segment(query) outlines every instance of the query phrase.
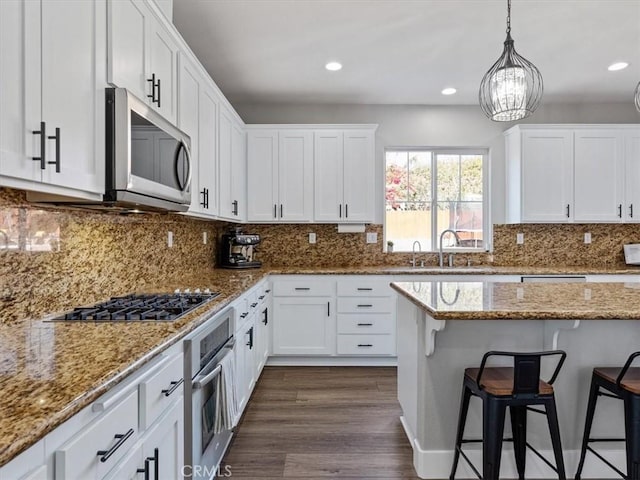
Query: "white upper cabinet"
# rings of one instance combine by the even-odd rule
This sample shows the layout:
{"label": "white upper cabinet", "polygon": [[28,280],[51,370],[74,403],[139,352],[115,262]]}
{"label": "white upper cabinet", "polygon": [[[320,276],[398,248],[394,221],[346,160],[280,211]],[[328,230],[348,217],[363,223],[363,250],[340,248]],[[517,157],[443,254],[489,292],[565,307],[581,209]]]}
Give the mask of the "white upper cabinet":
{"label": "white upper cabinet", "polygon": [[506,137],[508,192],[509,190],[508,215],[511,222],[551,223],[568,221],[572,214],[571,207],[573,192],[573,133],[568,130],[543,130],[523,131],[515,128],[508,131]]}
{"label": "white upper cabinet", "polygon": [[200,93],[199,124],[199,166],[198,183],[200,195],[199,199],[201,203],[200,206],[203,213],[214,216],[218,214],[218,158],[217,147],[218,141],[217,128],[219,105],[219,97],[209,88],[203,88]]}
{"label": "white upper cabinet", "polygon": [[640,179],[639,160],[634,160],[634,154],[638,159],[638,125],[523,125],[514,127],[505,132],[507,176],[507,222],[512,223],[564,223],[615,222],[632,221],[634,197],[638,195],[633,178]]}
{"label": "white upper cabinet", "polygon": [[142,0],[109,0],[108,8],[108,81],[116,86],[127,88],[135,95],[145,101],[166,118],[175,123],[177,118],[177,60],[179,49],[179,44],[152,11],[150,6]]}
{"label": "white upper cabinet", "polygon": [[375,167],[375,127],[365,129],[315,130],[314,147],[314,220],[320,222],[357,223],[372,222],[374,215],[374,178],[373,174]]}
{"label": "white upper cabinet", "polygon": [[267,129],[249,130],[247,139],[248,189],[248,220],[256,222],[308,222],[313,219],[313,132],[309,130],[287,129],[277,130]]}
{"label": "white upper cabinet", "polygon": [[226,106],[221,106],[219,117],[219,153],[218,157],[219,165],[219,217],[242,223],[246,218],[246,140],[243,128]]}
{"label": "white upper cabinet", "polygon": [[199,114],[200,100],[200,78],[195,68],[184,55],[181,54],[179,66],[179,96],[178,127],[190,137],[191,141],[191,169],[192,173],[191,182],[191,189],[192,197],[190,211],[200,212],[206,204],[206,196],[204,188],[199,185],[199,122],[200,118]]}
{"label": "white upper cabinet", "polygon": [[[101,195],[104,190],[104,94],[100,87],[106,84],[99,65],[106,60],[102,52],[104,47],[106,4],[100,0],[80,2],[69,0],[39,2],[16,0],[0,1],[0,26],[2,43],[0,50],[0,97],[3,105],[0,111],[0,174],[7,177],[1,184],[19,188],[91,198]],[[65,187],[58,190],[47,186]]]}
{"label": "white upper cabinet", "polygon": [[574,134],[574,222],[620,222],[623,216],[624,189],[624,175],[623,138],[621,130],[600,129],[577,130]]}
{"label": "white upper cabinet", "polygon": [[626,222],[640,222],[640,127],[624,132],[625,160],[625,179],[626,183],[625,190],[625,202],[623,215]]}

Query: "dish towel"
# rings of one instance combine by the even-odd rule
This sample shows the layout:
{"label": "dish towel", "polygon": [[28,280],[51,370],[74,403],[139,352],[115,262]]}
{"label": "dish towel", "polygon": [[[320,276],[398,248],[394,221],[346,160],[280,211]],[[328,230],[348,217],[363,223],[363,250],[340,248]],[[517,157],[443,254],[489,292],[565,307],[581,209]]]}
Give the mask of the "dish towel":
{"label": "dish towel", "polygon": [[238,414],[238,406],[236,390],[235,373],[235,362],[233,353],[231,352],[222,358],[219,364],[221,367],[221,371],[217,381],[216,395],[217,395],[214,431],[217,434],[231,429],[236,426]]}

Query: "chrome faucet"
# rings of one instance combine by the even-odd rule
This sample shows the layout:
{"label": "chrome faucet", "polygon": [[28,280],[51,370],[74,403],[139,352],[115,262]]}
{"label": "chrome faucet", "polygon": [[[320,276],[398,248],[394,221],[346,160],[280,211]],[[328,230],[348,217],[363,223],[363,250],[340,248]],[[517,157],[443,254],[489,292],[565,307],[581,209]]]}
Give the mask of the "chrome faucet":
{"label": "chrome faucet", "polygon": [[416,268],[416,250],[415,248],[417,243],[418,247],[418,251],[420,254],[421,250],[421,246],[420,242],[416,240],[416,241],[413,242],[412,251],[412,259],[411,263],[412,267]]}
{"label": "chrome faucet", "polygon": [[[444,237],[446,233],[452,233],[454,236],[456,240],[456,246],[460,246],[460,238],[456,231],[452,229],[447,229],[442,232],[440,236],[439,251],[439,265],[441,268],[444,266],[443,253],[443,237]],[[451,263],[451,255],[450,258],[450,266],[452,266]]]}

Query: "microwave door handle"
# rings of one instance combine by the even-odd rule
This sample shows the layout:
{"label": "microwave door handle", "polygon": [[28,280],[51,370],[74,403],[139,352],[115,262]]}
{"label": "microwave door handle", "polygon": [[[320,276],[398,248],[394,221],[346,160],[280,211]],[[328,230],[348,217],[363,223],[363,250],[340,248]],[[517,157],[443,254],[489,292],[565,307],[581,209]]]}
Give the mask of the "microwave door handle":
{"label": "microwave door handle", "polygon": [[[174,169],[175,179],[180,191],[184,192],[188,189],[190,184],[192,171],[191,166],[191,158],[189,150],[187,145],[182,141],[176,150],[174,161]],[[187,177],[183,185],[180,180],[179,166],[180,150],[184,149],[185,154],[187,163]]]}

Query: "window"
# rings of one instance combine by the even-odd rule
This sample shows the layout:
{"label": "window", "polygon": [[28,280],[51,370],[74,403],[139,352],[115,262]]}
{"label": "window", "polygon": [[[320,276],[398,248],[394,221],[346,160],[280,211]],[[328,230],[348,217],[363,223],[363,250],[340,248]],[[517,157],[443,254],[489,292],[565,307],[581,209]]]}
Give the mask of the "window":
{"label": "window", "polygon": [[[447,229],[455,230],[460,239],[459,247],[483,250],[487,248],[486,237],[488,218],[485,194],[487,170],[486,165],[487,152],[483,150],[459,149],[387,149],[385,156],[386,179],[385,198],[385,238],[394,244],[393,251],[411,251],[415,240],[419,241],[423,251],[438,251],[440,234]],[[447,234],[443,239],[444,248],[456,246],[454,234]]]}

